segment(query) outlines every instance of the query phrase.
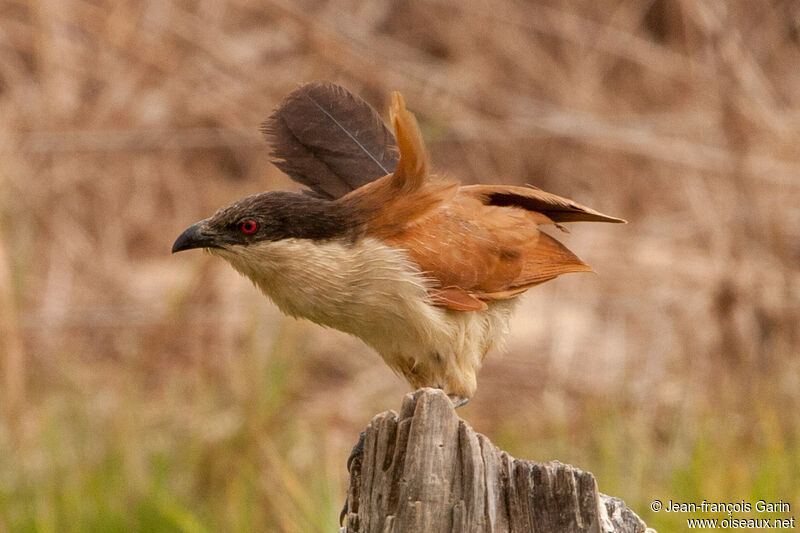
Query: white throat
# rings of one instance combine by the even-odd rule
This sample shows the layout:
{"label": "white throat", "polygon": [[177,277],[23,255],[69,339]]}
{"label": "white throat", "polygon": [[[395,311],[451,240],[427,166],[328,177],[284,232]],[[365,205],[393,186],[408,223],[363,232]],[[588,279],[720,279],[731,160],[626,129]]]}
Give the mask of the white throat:
{"label": "white throat", "polygon": [[246,246],[238,246],[227,249],[211,249],[212,253],[223,257],[237,270],[250,279],[288,315],[307,318],[318,323],[362,336],[365,323],[376,326],[385,320],[407,319],[409,305],[429,307],[425,279],[402,251],[385,245],[371,237],[354,243],[337,240],[318,242],[302,239],[287,239],[276,241],[266,241]]}

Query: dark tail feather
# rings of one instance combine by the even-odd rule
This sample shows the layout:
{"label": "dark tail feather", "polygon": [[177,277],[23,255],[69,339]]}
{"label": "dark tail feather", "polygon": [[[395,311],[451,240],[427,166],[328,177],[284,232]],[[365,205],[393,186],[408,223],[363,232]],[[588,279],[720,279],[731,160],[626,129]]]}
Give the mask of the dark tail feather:
{"label": "dark tail feather", "polygon": [[524,187],[505,185],[468,185],[460,188],[462,193],[477,197],[486,205],[519,207],[544,214],[551,220],[555,222],[592,221],[618,223],[625,223],[625,220],[607,215],[568,199],[542,190],[530,185]]}

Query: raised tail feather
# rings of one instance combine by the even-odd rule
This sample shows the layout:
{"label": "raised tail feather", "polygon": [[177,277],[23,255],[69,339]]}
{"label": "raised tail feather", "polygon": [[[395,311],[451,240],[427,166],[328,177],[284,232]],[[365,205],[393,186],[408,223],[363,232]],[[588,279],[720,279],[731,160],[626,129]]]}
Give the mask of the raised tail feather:
{"label": "raised tail feather", "polygon": [[397,138],[400,155],[400,160],[394,173],[393,183],[395,187],[406,193],[410,192],[420,187],[424,182],[428,172],[428,158],[422,137],[415,116],[406,109],[404,100],[400,92],[393,92],[390,112],[392,122]]}

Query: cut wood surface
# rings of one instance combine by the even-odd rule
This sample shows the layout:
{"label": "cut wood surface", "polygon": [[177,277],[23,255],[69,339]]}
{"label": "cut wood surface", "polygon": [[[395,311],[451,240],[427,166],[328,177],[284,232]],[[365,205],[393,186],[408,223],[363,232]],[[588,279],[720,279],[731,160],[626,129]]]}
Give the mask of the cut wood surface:
{"label": "cut wood surface", "polygon": [[592,474],[559,462],[538,463],[514,458],[491,443],[487,437],[477,433],[463,420],[458,417],[447,396],[438,389],[421,389],[405,397],[400,414],[390,411],[375,416],[366,429],[362,450],[353,456],[350,468],[350,483],[342,533],[369,532],[564,532],[578,531],[597,532],[653,532],[622,500],[598,493],[596,480]]}

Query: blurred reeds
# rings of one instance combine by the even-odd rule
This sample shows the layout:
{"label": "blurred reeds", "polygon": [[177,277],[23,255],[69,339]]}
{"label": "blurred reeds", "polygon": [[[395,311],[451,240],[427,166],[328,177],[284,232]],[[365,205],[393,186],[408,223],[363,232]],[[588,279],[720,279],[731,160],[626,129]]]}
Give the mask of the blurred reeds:
{"label": "blurred reeds", "polygon": [[624,498],[652,527],[680,531],[686,516],[649,512],[650,501],[747,501],[781,499],[800,509],[800,9],[794,1],[653,0],[646,2],[595,1],[391,2],[252,0],[198,1],[0,0],[0,402],[0,531],[324,531],[334,527],[346,483],[343,460],[371,415],[398,406],[406,388],[367,347],[344,335],[285,318],[224,264],[200,253],[170,257],[170,243],[184,227],[247,193],[294,186],[271,165],[257,126],[285,94],[302,82],[326,78],[343,84],[384,110],[390,90],[401,90],[420,119],[436,169],[467,182],[530,183],[629,220],[629,226],[575,225],[564,239],[599,275],[567,276],[526,294],[505,354],[491,354],[480,377],[477,397],[459,413],[513,455],[538,460],[560,459],[596,473],[602,491]]}

